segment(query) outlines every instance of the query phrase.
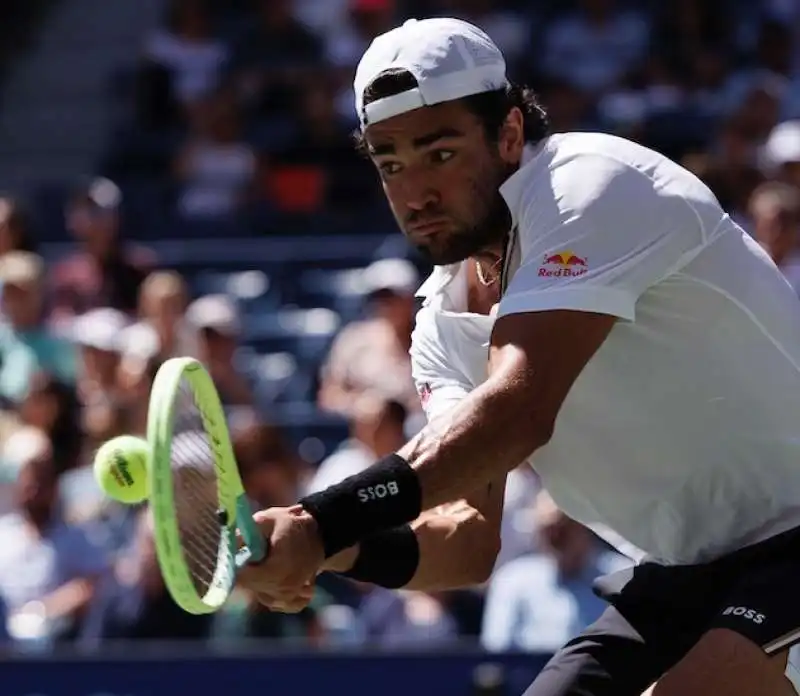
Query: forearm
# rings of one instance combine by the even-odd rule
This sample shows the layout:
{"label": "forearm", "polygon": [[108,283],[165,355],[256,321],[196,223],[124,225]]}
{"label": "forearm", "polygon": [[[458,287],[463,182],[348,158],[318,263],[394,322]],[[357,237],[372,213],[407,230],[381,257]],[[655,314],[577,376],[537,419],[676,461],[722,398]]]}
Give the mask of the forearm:
{"label": "forearm", "polygon": [[[500,546],[499,535],[490,520],[464,500],[421,515],[412,525],[419,547],[419,561],[413,579],[403,587],[416,590],[433,591],[459,588],[480,584],[486,581],[491,574]],[[347,573],[356,562],[360,549],[358,544],[329,559],[323,570],[339,573]]]}
{"label": "forearm", "polygon": [[80,614],[88,605],[94,593],[95,580],[88,578],[80,578],[67,582],[42,599],[47,617],[53,619]]}
{"label": "forearm", "polygon": [[331,556],[359,541],[415,520],[425,510],[430,510],[454,500],[464,499],[508,472],[549,441],[557,409],[538,405],[540,396],[546,403],[555,399],[548,392],[554,390],[541,375],[539,381],[523,360],[519,359],[497,365],[490,373],[490,378],[445,415],[432,421],[423,431],[395,454],[388,455],[374,465],[332,487],[303,499],[300,504],[308,514],[322,545],[324,556]]}
{"label": "forearm", "polygon": [[425,514],[412,524],[420,547],[420,562],[413,579],[406,587],[410,589],[431,591],[453,589],[481,584],[487,581],[492,572],[500,547],[500,536],[489,520],[465,501],[447,506],[447,511]]}
{"label": "forearm", "polygon": [[530,403],[530,394],[523,384],[504,385],[503,381],[485,384],[473,392],[451,411],[432,422],[398,452],[417,473],[422,494],[422,509],[432,509],[449,501],[464,498],[480,487],[499,476],[504,476],[537,449],[547,443],[550,435],[549,427],[537,421],[537,415]]}

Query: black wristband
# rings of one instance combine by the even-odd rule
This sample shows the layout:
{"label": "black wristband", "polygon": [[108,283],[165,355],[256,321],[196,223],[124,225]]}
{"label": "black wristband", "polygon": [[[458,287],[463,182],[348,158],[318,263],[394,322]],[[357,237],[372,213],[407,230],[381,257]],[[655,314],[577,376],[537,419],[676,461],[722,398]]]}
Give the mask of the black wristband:
{"label": "black wristband", "polygon": [[422,493],[416,473],[401,456],[393,454],[383,458],[366,470],[320,492],[298,501],[316,520],[326,559],[368,537],[412,521],[418,517],[421,511]]}
{"label": "black wristband", "polygon": [[401,588],[410,582],[416,573],[419,564],[420,552],[417,537],[410,525],[407,524],[370,537],[361,541],[357,559],[350,570],[339,575],[391,589]]}

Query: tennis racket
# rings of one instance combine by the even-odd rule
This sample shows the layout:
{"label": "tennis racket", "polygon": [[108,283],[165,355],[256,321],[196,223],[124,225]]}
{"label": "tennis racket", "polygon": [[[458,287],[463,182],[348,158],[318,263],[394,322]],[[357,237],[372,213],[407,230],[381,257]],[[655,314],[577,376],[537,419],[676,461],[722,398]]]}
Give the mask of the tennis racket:
{"label": "tennis racket", "polygon": [[[175,602],[185,611],[194,614],[212,614],[221,607],[233,589],[238,568],[262,560],[267,554],[267,543],[252,519],[250,506],[237,468],[222,406],[212,379],[200,362],[191,358],[173,358],[163,363],[155,377],[149,402],[147,433],[152,452],[149,470],[150,500],[158,562],[167,588]],[[237,528],[244,542],[242,547],[237,541]]]}

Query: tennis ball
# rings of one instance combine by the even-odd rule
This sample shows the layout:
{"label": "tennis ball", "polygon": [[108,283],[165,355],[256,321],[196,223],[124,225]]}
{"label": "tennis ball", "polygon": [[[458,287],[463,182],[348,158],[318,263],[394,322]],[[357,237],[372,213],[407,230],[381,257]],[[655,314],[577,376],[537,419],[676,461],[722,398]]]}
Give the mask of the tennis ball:
{"label": "tennis ball", "polygon": [[144,501],[148,495],[148,459],[150,455],[150,449],[146,440],[134,436],[124,435],[112,439],[103,444],[96,453],[94,461],[94,475],[100,487],[110,497],[125,504],[134,504]]}

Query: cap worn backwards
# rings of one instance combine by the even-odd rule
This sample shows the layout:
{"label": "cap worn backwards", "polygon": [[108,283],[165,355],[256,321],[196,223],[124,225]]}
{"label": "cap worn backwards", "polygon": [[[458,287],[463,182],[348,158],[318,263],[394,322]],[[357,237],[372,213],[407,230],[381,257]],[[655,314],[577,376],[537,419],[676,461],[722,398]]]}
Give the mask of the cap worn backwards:
{"label": "cap worn backwards", "polygon": [[[361,59],[354,80],[355,104],[362,128],[415,109],[503,88],[508,84],[505,59],[499,49],[484,31],[466,21],[450,18],[433,18],[421,20],[409,19],[403,25],[375,38]],[[416,78],[417,87],[365,104],[363,99],[366,88],[381,74],[390,69],[406,70]]]}

